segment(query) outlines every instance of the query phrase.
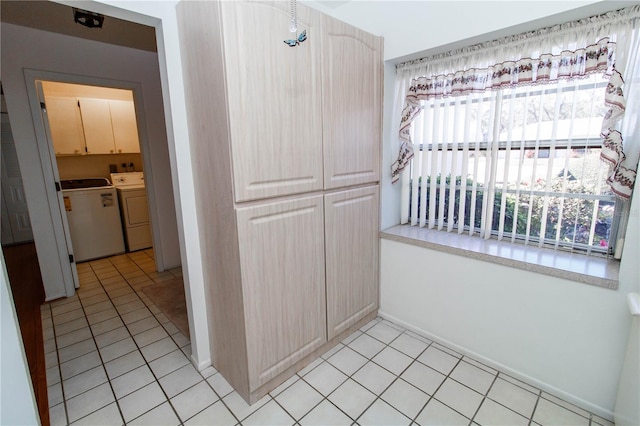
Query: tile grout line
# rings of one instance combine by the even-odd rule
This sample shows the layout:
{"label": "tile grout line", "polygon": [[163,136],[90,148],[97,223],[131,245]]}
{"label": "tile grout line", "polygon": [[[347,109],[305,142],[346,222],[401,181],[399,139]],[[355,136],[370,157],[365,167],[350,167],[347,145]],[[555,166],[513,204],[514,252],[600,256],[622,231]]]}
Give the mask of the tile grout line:
{"label": "tile grout line", "polygon": [[58,368],[58,372],[60,379],[59,383],[63,400],[62,401],[66,423],[67,425],[70,424],[69,419],[67,404],[67,400],[65,394],[63,383],[61,365],[59,355],[57,336],[55,328],[55,324],[52,305],[49,303],[50,314],[51,312],[52,330],[55,344],[56,348],[56,355],[58,359],[57,368]]}
{"label": "tile grout line", "polygon": [[[65,390],[64,381],[78,376],[87,372],[94,368],[97,368],[97,366],[81,372],[65,379],[62,378],[62,373],[60,370],[61,377],[61,381],[60,383],[62,388],[65,405],[72,399],[88,392],[100,386],[105,383],[102,383],[84,391],[67,399]],[[97,342],[95,341],[95,337],[87,319],[87,328],[88,328],[93,340],[96,345],[96,351],[101,362],[101,367],[102,365],[104,371],[104,363],[100,353],[98,349]],[[100,410],[110,404],[107,404],[79,418],[73,421],[75,422]],[[81,306],[79,309],[81,308],[86,319],[87,317],[86,312],[80,298],[78,296],[78,300]],[[71,424],[68,411],[67,409],[67,424]],[[80,357],[76,357],[64,362],[69,362]],[[58,359],[60,360],[59,353],[58,349]],[[60,369],[62,363],[59,361]],[[72,345],[68,345],[67,347]],[[84,354],[83,356],[88,354]],[[106,370],[105,375],[106,377]],[[115,400],[115,393],[114,398]]]}
{"label": "tile grout line", "polygon": [[473,423],[475,418],[478,414],[486,399],[487,400],[488,399],[492,401],[488,396],[488,395],[496,381],[497,381],[498,375],[499,374],[495,374],[491,383],[491,384],[485,393],[484,393],[481,401],[470,420],[471,420],[470,424],[472,424]]}
{"label": "tile grout line", "polygon": [[[118,267],[118,265],[109,260],[110,265],[106,266],[103,268],[95,268],[90,262],[89,264],[93,274],[96,278],[103,291],[111,305],[112,306],[103,310],[94,312],[94,313],[98,313],[113,308],[116,312],[118,317],[127,331],[138,351],[142,354],[141,348],[135,338],[128,326],[130,326],[123,320],[122,315],[118,309],[118,306],[113,302],[114,298],[110,295],[108,290],[103,281],[105,279],[115,277],[115,276],[100,279],[97,273],[97,269],[109,269],[113,267],[120,277],[124,280],[126,284],[133,292],[136,296],[139,301],[143,303],[145,309],[147,309],[151,314],[151,315],[158,323],[171,339],[178,349],[179,350],[184,353],[183,349],[178,343],[170,332],[166,329],[165,325],[157,319],[156,315],[147,304],[140,296],[137,289],[133,287],[131,283],[129,283],[128,279],[124,277]],[[106,372],[106,363],[105,363],[101,353],[97,342],[95,338],[96,336],[91,328],[92,324],[89,325],[88,316],[84,308],[85,308],[81,298],[78,295],[78,299],[80,306],[82,307],[78,308],[83,310],[84,318],[87,319],[87,327],[88,327],[95,345],[96,345],[96,351],[101,361],[101,365],[105,371],[105,375],[107,376],[107,382],[108,382],[112,392],[117,406],[121,416],[124,422],[124,416],[121,409],[119,401],[115,394],[111,380],[109,376]],[[179,420],[180,424],[184,424],[177,412],[166,392],[160,384],[159,378],[157,377],[155,372],[151,368],[146,358],[142,356],[145,362],[145,364],[148,368],[156,382],[159,386],[165,396],[166,400],[169,404],[176,415],[176,418]],[[69,424],[68,413],[66,408],[66,404],[67,400],[64,396],[64,387],[62,383],[62,375],[60,370],[60,384],[63,391],[63,402],[65,405],[65,415],[67,418],[67,424]],[[135,264],[137,268],[142,271],[155,285],[156,283],[136,261],[128,256],[131,262]],[[207,386],[209,386],[217,397],[222,401],[222,400],[215,390],[211,386],[201,372],[196,369],[199,375],[203,380],[201,381],[207,382]],[[80,420],[100,410],[109,405],[108,404],[76,420]],[[143,413],[135,418],[138,418],[158,407],[160,405],[153,407],[149,410]],[[83,394],[101,385],[99,385],[78,394],[73,397],[75,397]],[[194,416],[201,412],[205,410],[209,407],[217,402],[217,399],[214,403],[206,407],[202,410],[195,414]],[[104,346],[105,347],[120,342],[126,338],[117,341]],[[193,385],[177,394],[174,397],[184,392],[193,387]],[[114,358],[114,360],[127,355],[132,352],[121,355],[120,357]],[[58,369],[61,370],[60,363],[58,361]],[[53,322],[53,312],[51,317],[52,323],[55,326]],[[229,410],[232,414],[237,419],[236,415],[230,410]],[[179,331],[173,334],[181,333],[177,327],[175,328]],[[85,373],[86,371],[73,376],[72,377]],[[114,330],[111,330],[101,334],[105,334]],[[55,338],[55,327],[54,330],[54,340]],[[129,394],[139,390],[139,389],[137,389]],[[57,352],[58,360],[59,361],[59,355]],[[229,409],[226,405],[225,403],[225,408]],[[102,321],[102,322],[110,320],[109,319]],[[148,345],[155,343],[156,342],[152,342]],[[116,297],[116,298],[124,296],[124,295]],[[218,374],[217,370],[214,374]],[[144,385],[141,389],[148,385]],[[50,304],[49,309],[52,309]],[[57,346],[57,338],[56,341],[56,348]],[[96,303],[102,303],[101,301]],[[129,372],[121,374],[123,375]]]}
{"label": "tile grout line", "polygon": [[[147,367],[155,381],[158,385],[174,413],[182,425],[180,417],[163,387],[161,385],[159,379],[149,364],[149,362],[142,352],[140,347],[129,329],[128,324],[123,320],[122,315],[114,304],[114,307],[118,315],[137,350],[141,355],[145,363],[144,365]],[[118,269],[117,265],[115,265],[110,259],[109,261],[111,265],[118,273],[133,292],[137,296],[139,301],[145,306],[139,309],[147,309],[155,319],[155,314],[151,310],[141,299],[136,290],[122,274]],[[126,424],[127,422],[120,406],[119,400],[138,391],[151,384],[149,383],[133,391],[119,399],[117,397],[114,390],[114,395],[117,405],[122,416],[123,420]],[[144,412],[129,421],[132,421],[148,413],[164,403],[164,402],[157,405]],[[136,262],[127,255],[127,257],[133,261],[139,267]],[[113,302],[110,296],[107,291],[108,298]],[[111,380],[108,376],[109,382],[111,386]],[[123,374],[127,374],[134,370],[130,370],[129,372]],[[158,321],[158,322],[161,326],[163,324]],[[123,354],[123,356],[127,355],[128,354]],[[177,349],[180,349],[179,345]],[[151,344],[156,342],[152,342]],[[134,351],[128,352],[130,353]]]}
{"label": "tile grout line", "polygon": [[[164,324],[166,323],[159,322],[156,315],[138,293],[138,289],[134,288],[132,284],[125,278],[119,270],[117,265],[111,262],[116,269],[123,277],[127,283],[134,292],[140,301],[144,304],[146,309],[147,309],[151,312],[152,316],[159,324],[171,339],[178,349],[176,349],[184,354],[184,352],[178,343],[173,336],[178,333],[182,334],[180,330],[176,328],[178,331],[172,335],[166,328]],[[167,401],[176,415],[176,417],[179,421],[181,425],[184,423],[178,414],[177,411],[168,395],[160,383],[160,379],[153,370],[147,360],[143,355],[143,359],[145,360],[145,364],[149,369],[149,370],[165,396]],[[216,391],[212,387],[205,378],[200,371],[194,368],[197,373],[203,380],[185,389],[173,396],[173,398],[187,391],[202,382],[206,382],[207,384],[218,398],[218,399],[211,404],[199,411],[189,418],[191,418],[197,415],[211,406],[217,402],[222,400]],[[125,326],[136,346],[141,354],[142,353],[141,348],[152,344],[158,342],[156,341],[152,342],[147,345],[141,347],[136,340],[129,327],[130,324],[125,324]],[[133,263],[135,263],[137,267],[145,273],[146,276],[156,284],[155,280],[148,275],[140,266],[135,260],[131,259]],[[146,414],[163,404],[159,404],[158,406],[152,408],[146,412],[141,414],[136,419]],[[178,370],[179,368],[175,370],[166,374],[164,377],[169,374]],[[175,325],[169,321],[167,322],[170,323],[175,327]],[[192,365],[189,361],[189,364],[184,365]],[[218,374],[217,370],[214,374]],[[188,356],[185,355],[188,361]],[[143,333],[143,331],[137,334]],[[145,319],[141,319],[141,321]],[[164,356],[169,354],[165,354]],[[156,359],[163,358],[162,357]],[[142,386],[144,387],[148,385]],[[155,306],[155,304],[152,305]]]}
{"label": "tile grout line", "polygon": [[[418,412],[411,422],[416,422],[417,419],[424,410],[429,404],[434,399],[448,408],[461,415],[466,419],[469,419],[465,415],[456,410],[438,399],[434,397],[446,381],[450,376],[451,372],[453,372],[462,360],[462,356],[451,369],[448,374],[446,374],[444,379],[438,386],[430,396],[428,400]],[[427,367],[434,369],[432,367],[428,366]],[[434,347],[435,350],[439,348]],[[442,374],[440,371],[433,369],[439,372]],[[421,362],[417,360],[417,358],[416,361]],[[471,423],[471,419],[469,423]]]}
{"label": "tile grout line", "polygon": [[[387,386],[373,402],[358,418],[360,418],[370,407],[377,399],[381,399],[381,395],[394,383],[399,379],[402,379],[401,376],[415,361],[422,365],[441,374],[443,373],[417,359],[423,354],[431,347],[436,350],[443,352],[448,355],[458,359],[456,363],[451,369],[448,374],[444,375],[445,376],[443,380],[433,393],[434,394],[429,394],[423,390],[419,388],[412,383],[404,381],[414,388],[428,395],[430,397],[427,401],[412,420],[412,422],[415,422],[417,418],[424,409],[429,403],[433,399],[441,403],[452,410],[466,418],[468,417],[460,413],[452,407],[435,398],[435,395],[448,378],[465,387],[479,394],[475,389],[471,388],[465,384],[458,381],[454,378],[450,376],[451,374],[463,360],[464,356],[461,353],[459,358],[446,351],[440,349],[436,346],[433,346],[434,343],[439,346],[443,346],[436,342],[427,338],[430,342],[425,349],[423,349],[415,358],[407,354],[398,349],[397,349],[390,345],[402,335],[404,334],[417,340],[421,341],[426,344],[427,343],[410,335],[406,333],[409,330],[400,330],[395,327],[391,327],[398,331],[402,332],[388,343],[385,347],[375,354],[374,358],[387,347],[391,347],[391,348],[396,350],[411,358],[412,358],[412,362],[400,373],[396,375],[392,372],[388,370],[384,367],[378,364],[373,361],[373,356],[370,360],[380,367],[388,371],[396,376],[396,380],[393,380],[391,384]],[[365,331],[364,333],[382,343],[384,342],[369,334]],[[357,383],[366,388],[366,387],[354,379]],[[378,322],[390,326],[382,321],[384,320]],[[392,406],[398,412],[397,408]],[[372,329],[375,325],[367,330]],[[407,417],[404,413],[400,413]],[[382,400],[386,402],[383,398]],[[497,373],[495,376],[497,377]]]}
{"label": "tile grout line", "polygon": [[534,422],[533,418],[534,418],[541,396],[542,393],[541,390],[540,390],[537,395],[533,410],[531,414],[531,417],[528,424],[531,426]]}
{"label": "tile grout line", "polygon": [[[357,337],[345,345],[343,344],[344,347],[340,349],[326,359],[322,358],[324,363],[325,361],[334,368],[335,368],[343,374],[344,374],[344,371],[332,364],[329,360],[331,358],[339,352],[346,348],[348,348],[368,360],[360,367],[351,374],[347,375],[347,379],[342,382],[333,390],[326,396],[325,396],[309,383],[301,376],[299,377],[306,383],[323,396],[323,400],[320,401],[316,406],[320,404],[325,399],[343,413],[355,423],[357,418],[361,417],[380,397],[388,388],[400,378],[400,376],[412,363],[409,364],[400,374],[396,374],[390,371],[384,367],[373,361],[373,358],[383,351],[388,347],[390,347],[395,350],[397,350],[405,355],[410,357],[410,355],[405,354],[394,347],[390,346],[391,343],[401,336],[405,332],[395,329],[401,333],[393,339],[388,343],[386,343],[367,333],[367,331],[371,329],[382,322],[382,320],[376,320],[378,324],[373,325],[363,332]],[[351,379],[356,383],[361,386],[366,390],[371,393],[375,395],[376,397],[358,417],[354,419],[329,399],[329,396],[334,393],[337,389],[349,380]],[[367,365],[368,362],[373,362],[377,366],[395,376],[395,378],[384,390],[380,392],[380,395],[377,395],[353,377],[358,372]],[[384,345],[384,347],[378,351],[370,358],[350,347],[349,345],[363,334],[365,334],[369,337],[374,339]],[[302,416],[301,419],[305,416],[309,414],[309,412],[313,410],[314,407]],[[430,342],[427,346],[418,356],[424,352],[431,344]],[[306,373],[308,374],[312,371],[319,367],[319,365]],[[406,414],[405,417],[410,418]],[[332,351],[331,350],[327,351],[328,352]]]}
{"label": "tile grout line", "polygon": [[[142,347],[146,347],[147,345],[141,347],[136,340],[129,327],[130,324],[125,323],[123,319],[123,323],[136,347],[138,351],[142,356],[145,362],[145,364],[148,368],[152,375],[155,380],[154,380],[158,385],[166,399],[166,401],[169,405],[173,411],[181,425],[184,423],[181,418],[168,395],[165,390],[160,383],[160,378],[156,374],[151,367],[147,358],[142,355]],[[135,287],[130,283],[128,279],[124,277],[118,267],[118,265],[111,262],[113,266],[123,278],[134,293],[143,304],[145,309],[147,309],[151,314],[151,315],[158,323],[171,339],[178,349],[177,350],[181,351],[184,355],[184,352],[180,346],[175,340],[172,336],[174,335],[169,332],[164,325],[165,323],[160,322],[157,317],[156,313],[153,312],[149,306],[142,298]],[[156,281],[153,280],[139,264],[139,263],[129,257],[129,258],[138,268],[140,270],[156,285]],[[152,411],[157,408],[164,403],[164,402],[156,406],[141,414],[132,420],[134,420]],[[187,388],[180,392],[173,396],[175,397],[197,385],[197,384]],[[212,405],[216,402],[206,407],[202,410],[193,415],[194,416],[205,410]],[[206,378],[196,369],[201,378],[206,382]],[[128,395],[141,389],[147,386],[152,383],[150,383],[138,389],[128,394]],[[211,388],[213,392],[217,395],[220,400],[219,395],[215,391],[215,389]],[[207,381],[207,386],[212,387],[208,383]],[[149,343],[150,345],[158,341]],[[144,331],[137,333],[140,334],[144,332]],[[140,321],[145,320],[144,319],[138,320]],[[167,375],[172,373],[170,371]],[[170,320],[168,322],[172,324]],[[133,323],[138,322],[137,320]],[[121,314],[118,312],[119,316]],[[187,365],[192,365],[191,363]],[[180,332],[178,328],[178,332]],[[158,359],[163,357],[159,357]],[[173,371],[177,371],[179,369]],[[127,374],[128,372],[123,374]],[[155,304],[152,305],[155,306]],[[141,291],[142,287],[140,290]],[[139,308],[142,309],[144,308]],[[147,331],[149,330],[144,330]],[[173,333],[176,334],[178,333]],[[164,354],[167,355],[169,354]],[[156,360],[151,360],[154,361]],[[161,376],[164,377],[166,376]]]}
{"label": "tile grout line", "polygon": [[[388,404],[385,400],[381,398],[382,394],[388,390],[394,383],[401,379],[401,375],[415,362],[419,360],[416,359],[423,354],[432,344],[433,342],[429,343],[416,357],[412,357],[409,355],[391,346],[391,344],[395,341],[401,336],[406,333],[402,330],[401,333],[393,339],[388,343],[387,343],[385,347],[376,353],[370,360],[370,361],[389,372],[395,375],[395,379],[383,390],[376,397],[372,403],[361,413],[355,421],[356,421],[362,417],[376,401],[381,400],[389,405],[394,409],[407,418],[412,422],[412,423],[416,421],[400,411],[395,407],[390,404]],[[401,353],[411,358],[411,361],[400,373],[396,374],[393,372],[391,372],[384,367],[376,363],[373,359],[376,356],[387,348],[391,348],[397,350]],[[370,335],[366,332],[364,333],[375,339],[375,337]],[[357,383],[366,388],[366,387],[354,379]]]}
{"label": "tile grout line", "polygon": [[[84,314],[87,321],[89,330],[96,346],[96,351],[100,359],[103,370],[111,391],[114,398],[114,401],[122,419],[125,423],[123,414],[120,405],[118,404],[116,394],[108,374],[106,370],[106,364],[103,357],[97,342],[96,337],[92,328],[89,323],[88,316],[85,309],[81,299],[78,295]],[[101,279],[97,275],[93,267],[89,262],[89,265],[106,295],[113,308],[117,310]],[[109,405],[108,404],[76,420],[77,421],[90,415],[96,412]],[[99,385],[89,390],[95,389]],[[75,396],[82,395],[80,394]],[[84,392],[88,392],[88,390]]]}
{"label": "tile grout line", "polygon": [[[322,399],[310,410],[303,415],[300,419],[302,419],[310,413],[316,407],[326,400],[330,404],[332,405],[349,419],[352,421],[352,424],[355,424],[355,420],[348,414],[346,413],[332,401],[329,399],[329,395],[330,395],[334,392],[341,386],[347,382],[351,376],[347,376],[346,373],[347,378],[339,384],[330,392],[326,396],[321,392],[317,389],[310,383],[297,373],[295,374],[309,386],[321,395],[322,395]],[[338,350],[330,356],[325,359],[323,356],[332,351],[336,347],[342,343],[342,341],[335,346],[324,353],[324,354],[320,355],[319,359],[322,359],[322,362],[310,370],[304,375],[306,375],[310,373],[321,365],[325,362],[330,365],[344,375],[344,372],[329,362],[328,359],[342,350],[348,346],[343,344],[344,347]],[[295,422],[299,424],[299,420],[294,418]],[[287,390],[290,386],[285,389],[283,389],[281,393]],[[352,374],[352,375],[359,371],[361,367]],[[371,321],[375,321],[379,322],[377,318]],[[287,414],[291,415],[288,411]],[[300,370],[301,372],[304,368]],[[360,353],[356,351],[356,353]],[[356,382],[361,385],[360,383]],[[361,333],[364,334],[364,332]]]}
{"label": "tile grout line", "polygon": [[[105,311],[112,308],[115,310],[118,315],[117,316],[122,322],[123,325],[129,334],[137,348],[140,353],[140,348],[135,340],[133,335],[130,331],[127,325],[124,321],[113,300],[108,290],[103,282],[105,278],[101,279],[99,278],[96,269],[107,269],[113,267],[120,277],[124,279],[125,282],[133,292],[144,305],[144,307],[150,311],[152,315],[156,320],[155,315],[147,305],[141,299],[136,289],[132,287],[128,281],[120,272],[116,264],[112,264],[114,263],[110,261],[110,265],[103,268],[94,268],[94,266],[89,263],[89,267],[91,268],[93,274],[96,278],[104,293],[107,297],[108,301],[111,303],[111,307],[103,310],[94,312],[93,314]],[[101,348],[99,347],[95,337],[96,336],[93,331],[92,326],[88,321],[88,316],[84,308],[84,304],[82,302],[82,298],[78,297],[80,304],[86,319],[87,319],[87,327],[88,327],[93,339],[96,346],[96,351],[101,361],[101,365],[105,371],[105,375],[107,376],[107,381],[112,391],[114,397],[114,401],[124,421],[124,416],[122,412],[121,408],[112,385],[111,380],[106,372],[106,364],[104,360],[100,351]],[[159,384],[159,381],[155,374],[144,357],[143,358],[145,361],[145,365],[149,368],[156,382]],[[88,416],[100,410],[109,405],[109,404],[104,406],[76,420],[76,421]],[[93,389],[103,384],[101,384],[78,394],[73,397],[75,397],[83,394]],[[120,342],[126,338],[116,341],[104,346],[105,347]],[[169,399],[164,390],[160,385],[160,387],[167,398],[167,402],[171,403]],[[86,370],[86,371],[70,377],[76,377],[76,376],[84,373],[90,370]],[[61,377],[61,384],[63,391],[64,391],[64,387],[62,384],[62,375],[60,371]],[[127,355],[132,352],[130,352],[119,357],[113,359],[116,359]],[[143,272],[145,271],[136,264],[137,267]],[[64,401],[66,409],[66,406],[67,399],[65,397]],[[180,351],[182,349],[176,344],[176,345]],[[165,327],[163,325],[163,330],[167,331]],[[154,407],[148,411],[151,411],[157,407]],[[162,326],[163,323],[157,322]],[[109,332],[109,331],[100,334],[105,334]],[[171,405],[173,410],[175,411],[174,407]],[[146,276],[153,281],[148,275]],[[141,414],[142,417],[146,412]],[[172,335],[167,332],[170,337]],[[134,263],[136,261],[130,260]],[[68,418],[67,419],[67,423],[69,423]],[[114,276],[108,278],[116,277]],[[101,301],[97,303],[102,303]],[[173,338],[174,343],[176,343]],[[179,418],[176,413],[177,418]],[[110,319],[104,320],[106,321]],[[140,389],[136,389],[136,391],[138,390]],[[57,346],[57,340],[56,343]],[[64,399],[64,393],[63,394]],[[67,412],[67,418],[68,414]],[[122,296],[117,296],[120,297]],[[112,331],[114,330],[109,330]],[[127,373],[122,373],[125,374]]]}

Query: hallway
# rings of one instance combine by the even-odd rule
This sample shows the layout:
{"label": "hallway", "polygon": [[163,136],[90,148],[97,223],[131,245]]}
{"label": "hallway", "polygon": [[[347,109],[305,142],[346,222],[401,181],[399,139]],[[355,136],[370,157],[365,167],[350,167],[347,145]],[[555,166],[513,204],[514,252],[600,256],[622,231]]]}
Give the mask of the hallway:
{"label": "hallway", "polygon": [[[167,368],[183,367],[182,371],[189,369],[192,374],[198,374],[187,358],[190,353],[189,340],[142,291],[144,287],[176,279],[176,284],[182,284],[180,268],[158,273],[155,269],[153,251],[151,249],[78,264],[80,287],[75,296],[41,305],[51,424],[70,424],[82,418],[82,423],[106,424],[122,424],[123,415],[127,421],[137,417],[156,405],[154,397],[162,393],[157,382]],[[130,393],[145,385],[149,385],[142,392]],[[115,404],[116,397],[120,400]]]}

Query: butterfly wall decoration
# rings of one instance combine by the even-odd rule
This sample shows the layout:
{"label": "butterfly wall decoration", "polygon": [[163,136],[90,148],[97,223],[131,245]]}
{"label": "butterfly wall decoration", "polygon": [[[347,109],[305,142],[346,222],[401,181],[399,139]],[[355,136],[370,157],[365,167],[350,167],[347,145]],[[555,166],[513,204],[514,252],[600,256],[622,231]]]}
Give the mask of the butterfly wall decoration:
{"label": "butterfly wall decoration", "polygon": [[297,37],[298,38],[292,39],[284,40],[284,43],[288,45],[290,47],[294,47],[308,39],[307,38],[306,31],[307,30],[303,30]]}

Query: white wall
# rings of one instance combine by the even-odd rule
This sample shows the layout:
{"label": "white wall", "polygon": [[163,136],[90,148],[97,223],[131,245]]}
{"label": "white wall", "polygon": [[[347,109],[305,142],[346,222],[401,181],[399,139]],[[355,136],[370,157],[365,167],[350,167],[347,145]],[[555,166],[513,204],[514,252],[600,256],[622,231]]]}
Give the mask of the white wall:
{"label": "white wall", "polygon": [[3,256],[0,252],[1,273],[0,278],[0,298],[1,330],[2,342],[0,346],[0,425],[34,425],[39,424],[39,417],[25,355],[14,305],[12,297]]}
{"label": "white wall", "polygon": [[[42,271],[56,270],[54,255],[56,247],[53,243],[53,228],[46,204],[46,192],[52,185],[52,177],[45,174],[40,168],[34,123],[30,109],[26,86],[32,82],[25,82],[24,69],[31,69],[139,83],[142,89],[144,111],[147,120],[144,124],[149,141],[148,164],[152,164],[150,180],[152,184],[149,193],[150,202],[156,204],[151,219],[162,233],[156,248],[166,269],[180,265],[180,258],[166,134],[157,55],[152,52],[129,49],[3,23],[2,28],[2,81],[23,177],[40,262]],[[64,285],[55,280],[56,274],[52,273],[43,276],[47,300],[65,296]]]}
{"label": "white wall", "polygon": [[192,362],[201,369],[211,364],[205,285],[202,264],[208,260],[203,259],[200,248],[200,239],[196,213],[196,206],[187,121],[186,108],[175,6],[178,2],[173,0],[160,1],[134,1],[112,0],[88,1],[60,0],[61,3],[156,27],[156,34],[166,122],[169,145],[169,155],[179,234],[179,242],[190,327]]}
{"label": "white wall", "polygon": [[[487,40],[486,34],[492,33],[491,38],[508,35],[556,23],[565,22],[576,17],[588,16],[606,10],[614,10],[621,2],[608,2],[589,0],[534,1],[529,0],[501,1],[433,1],[405,1],[355,0],[333,9],[326,3],[312,0],[300,1],[371,33],[385,37],[384,59],[396,62],[400,59],[424,57],[424,52],[433,49],[441,50],[442,46],[455,46],[460,47]],[[588,12],[584,12],[583,6],[589,6]]]}
{"label": "white wall", "polygon": [[383,240],[381,247],[381,314],[444,342],[473,357],[493,364],[546,390],[606,417],[611,417],[629,331],[630,316],[626,306],[625,296],[637,283],[637,261],[628,257],[640,254],[628,247],[625,260],[636,269],[626,268],[617,291],[605,289],[399,243]]}

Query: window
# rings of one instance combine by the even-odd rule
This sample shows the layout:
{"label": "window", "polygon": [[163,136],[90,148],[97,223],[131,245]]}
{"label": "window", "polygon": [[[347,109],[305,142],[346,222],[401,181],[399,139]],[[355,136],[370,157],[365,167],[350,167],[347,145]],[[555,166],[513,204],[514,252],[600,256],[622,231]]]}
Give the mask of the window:
{"label": "window", "polygon": [[607,80],[601,75],[594,75],[586,79],[560,80],[553,84],[522,86],[455,97],[432,99],[421,104],[423,111],[412,123],[412,138],[415,155],[412,161],[408,213],[411,223],[433,228],[491,237],[560,248],[566,248],[606,254],[615,238],[615,197],[606,183],[607,167],[600,159],[602,119],[606,112],[604,97]]}
{"label": "window", "polygon": [[396,109],[399,119],[400,151],[391,168],[392,182],[402,180],[401,223],[458,233],[590,254],[609,254],[620,258],[640,153],[640,128],[637,124],[640,108],[640,6],[636,6],[585,19],[508,37],[396,65]]}

